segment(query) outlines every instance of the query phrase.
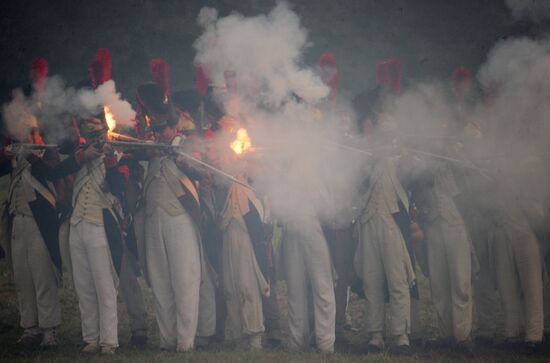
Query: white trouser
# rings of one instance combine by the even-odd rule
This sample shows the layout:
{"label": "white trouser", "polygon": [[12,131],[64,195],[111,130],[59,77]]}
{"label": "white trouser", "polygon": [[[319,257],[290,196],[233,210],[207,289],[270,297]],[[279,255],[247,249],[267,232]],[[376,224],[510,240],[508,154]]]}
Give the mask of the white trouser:
{"label": "white trouser", "polygon": [[288,292],[288,306],[290,337],[290,348],[296,350],[304,350],[308,349],[310,333],[308,306],[308,294],[311,286],[313,302],[315,333],[317,348],[325,353],[334,351],[335,331],[335,316],[336,312],[333,277],[329,250],[320,226],[309,226],[305,225],[295,225],[287,231],[284,243],[283,254]]}
{"label": "white trouser", "polygon": [[150,282],[155,302],[155,309],[157,321],[159,327],[160,345],[162,349],[184,351],[192,349],[198,324],[199,304],[199,296],[201,276],[199,241],[192,219],[187,213],[176,216],[170,216],[162,208],[156,207],[146,215],[146,256]]}
{"label": "white trouser", "polygon": [[471,262],[471,249],[464,223],[451,224],[441,217],[425,225],[426,240],[428,252],[428,261],[432,299],[438,313],[440,333],[443,338],[454,337],[456,342],[462,342],[470,338],[472,323]]}
{"label": "white trouser", "polygon": [[368,333],[384,333],[385,313],[385,287],[387,282],[390,303],[388,312],[391,317],[389,331],[392,336],[397,336],[410,333],[410,296],[409,281],[414,280],[410,259],[401,233],[391,215],[384,217],[375,215],[362,225],[361,238],[354,261],[357,271],[362,279],[366,296],[366,316]]}
{"label": "white trouser", "polygon": [[12,258],[14,273],[14,280],[18,298],[20,314],[20,325],[24,328],[36,327],[45,328],[57,327],[60,323],[60,309],[56,271],[47,248],[33,217],[31,216],[16,215],[13,219],[13,225],[11,239],[12,247]]}
{"label": "white trouser", "polygon": [[[224,232],[222,257],[223,283],[227,309],[227,324],[233,338],[242,338],[242,335],[251,335],[261,333],[265,330],[263,321],[262,294],[259,278],[263,279],[257,263],[251,241],[247,230],[234,220],[226,228]],[[264,279],[263,286],[268,286]]]}
{"label": "white trouser", "polygon": [[519,233],[507,233],[502,230],[497,230],[493,247],[498,288],[501,298],[504,314],[504,334],[506,338],[518,338],[524,329],[525,333],[525,340],[532,342],[542,342],[543,330],[543,297],[542,272],[539,249],[535,236],[531,232]]}
{"label": "white trouser", "polygon": [[70,248],[74,283],[80,307],[83,340],[90,344],[98,343],[103,346],[118,346],[117,319],[117,294],[116,285],[118,279],[112,261],[104,226],[91,223],[86,220],[82,220],[75,225],[71,224],[70,231]]}
{"label": "white trouser", "polygon": [[126,307],[130,323],[130,327],[132,334],[145,335],[147,331],[147,313],[144,301],[142,289],[138,279],[138,265],[137,258],[125,246],[123,254],[120,271],[119,282],[120,291]]}

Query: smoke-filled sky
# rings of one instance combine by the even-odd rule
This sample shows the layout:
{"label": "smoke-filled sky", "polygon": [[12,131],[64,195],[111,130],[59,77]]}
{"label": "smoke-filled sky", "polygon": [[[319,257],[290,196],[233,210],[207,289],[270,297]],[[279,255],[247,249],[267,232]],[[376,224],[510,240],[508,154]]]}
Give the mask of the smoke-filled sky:
{"label": "smoke-filled sky", "polygon": [[[42,8],[21,3],[18,8],[8,6],[4,23],[13,39],[3,33],[4,52],[13,57],[2,57],[4,88],[26,85],[25,66],[35,56],[42,55],[50,61],[50,76],[42,93],[40,116],[50,133],[45,140],[58,140],[56,126],[62,113],[92,114],[108,104],[121,123],[132,121],[133,111],[125,100],[133,100],[136,85],[149,80],[148,61],[160,55],[170,63],[170,90],[192,88],[192,63],[203,63],[214,83],[223,83],[225,71],[235,72],[238,92],[216,90],[214,96],[223,110],[249,130],[254,146],[260,147],[261,169],[249,170],[258,191],[269,199],[275,215],[282,219],[316,223],[317,218],[351,220],[344,214],[358,197],[356,192],[371,173],[373,163],[388,157],[400,159],[403,151],[413,157],[411,172],[431,172],[448,160],[463,175],[475,169],[473,192],[506,179],[508,196],[524,189],[527,201],[550,197],[545,189],[550,172],[547,168],[550,93],[550,51],[547,3],[530,0],[452,2],[432,1],[348,1],[284,2],[262,1],[206,1],[207,5],[190,2],[99,2],[77,5],[59,3],[45,9],[46,21],[30,16]],[[353,134],[351,124],[360,120],[351,105],[354,93],[375,87],[375,64],[382,58],[399,57],[404,65],[405,91],[397,97],[380,100],[376,136]],[[69,85],[87,77],[88,61],[99,47],[110,47],[113,58],[113,79],[93,91],[77,92]],[[17,93],[12,102],[3,105],[3,119],[13,137],[20,134],[36,100]],[[318,72],[317,57],[326,50],[335,54],[341,78],[339,98],[327,100],[329,93]],[[468,67],[483,96],[464,99],[450,87],[450,73],[460,65]],[[241,174],[239,161],[220,166],[235,175]],[[345,146],[374,150],[374,159]],[[228,147],[228,135],[217,136],[218,147]],[[390,152],[375,148],[399,145]]]}
{"label": "smoke-filled sky", "polygon": [[[215,7],[222,17],[236,11],[248,16],[267,12],[275,5],[275,0],[163,0],[125,0],[109,1],[61,0],[51,1],[29,0],[5,0],[0,2],[0,44],[3,55],[0,60],[0,99],[5,100],[12,89],[28,82],[30,63],[33,57],[44,56],[50,61],[50,73],[62,75],[69,84],[74,84],[86,77],[87,65],[99,47],[110,47],[113,57],[113,78],[125,98],[133,102],[135,90],[139,84],[149,80],[148,63],[152,57],[165,57],[170,64],[171,90],[192,88],[192,62],[195,54],[192,44],[202,31],[195,19],[203,6]],[[404,0],[301,0],[289,1],[306,30],[310,44],[303,56],[304,63],[315,63],[321,53],[328,50],[335,53],[341,68],[342,88],[354,93],[371,86],[374,79],[374,66],[378,59],[396,56],[404,60],[406,78],[420,79],[446,76],[461,63],[475,69],[482,63],[488,51],[499,38],[515,35],[534,35],[549,27],[546,21],[531,22],[524,19],[530,10],[518,7],[516,20],[505,3],[522,3],[522,0],[487,0],[451,1],[429,0],[412,1]]]}

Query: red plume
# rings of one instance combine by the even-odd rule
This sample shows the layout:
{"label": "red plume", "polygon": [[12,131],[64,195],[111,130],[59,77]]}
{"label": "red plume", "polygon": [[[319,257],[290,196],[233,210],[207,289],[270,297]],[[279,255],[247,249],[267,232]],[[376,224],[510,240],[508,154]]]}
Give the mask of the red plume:
{"label": "red plume", "polygon": [[43,86],[46,77],[48,73],[48,63],[46,59],[42,57],[34,58],[31,66],[32,78],[34,85],[37,89],[41,89]]}
{"label": "red plume", "polygon": [[330,52],[326,52],[322,54],[319,59],[319,66],[322,67],[329,66],[336,67],[336,59],[334,54]]}
{"label": "red plume", "polygon": [[471,72],[466,67],[462,66],[459,66],[452,74],[452,76],[453,82],[456,88],[461,83],[469,81],[471,78]]}
{"label": "red plume", "polygon": [[167,102],[168,98],[168,64],[165,59],[160,58],[156,58],[151,60],[150,65],[150,70],[153,78],[156,83],[160,86],[164,93],[165,103]]}
{"label": "red plume", "polygon": [[112,60],[110,52],[108,48],[100,48],[96,53],[96,54],[95,58],[99,60],[103,64],[103,68],[104,80],[105,81],[109,80],[111,78],[112,64]]}
{"label": "red plume", "polygon": [[235,71],[229,70],[225,70],[224,72],[224,76],[226,88],[227,89],[229,93],[237,93],[237,75]]}
{"label": "red plume", "polygon": [[387,87],[396,95],[400,94],[401,88],[401,80],[403,67],[401,61],[397,58],[390,59],[379,61],[376,67],[377,83],[381,86]]}
{"label": "red plume", "polygon": [[208,128],[204,134],[204,139],[209,140],[209,139],[213,139],[215,135],[214,131],[210,128],[209,129]]}
{"label": "red plume", "polygon": [[195,65],[195,82],[196,88],[198,92],[201,97],[204,97],[207,91],[209,83],[209,81],[204,65],[200,64]]}
{"label": "red plume", "polygon": [[340,78],[339,72],[337,67],[336,58],[334,54],[329,52],[325,52],[320,56],[319,61],[320,70],[321,74],[320,75],[322,80],[326,85],[330,87],[331,91],[329,96],[332,100],[336,95],[338,90]]}
{"label": "red plume", "polygon": [[111,78],[111,74],[112,62],[110,53],[107,48],[101,48],[97,51],[96,55],[92,61],[89,66],[89,73],[93,88],[96,88],[100,85],[107,81]]}
{"label": "red plume", "polygon": [[458,97],[463,101],[468,94],[470,90],[471,77],[471,73],[465,66],[459,66],[452,74],[452,78],[455,91]]}

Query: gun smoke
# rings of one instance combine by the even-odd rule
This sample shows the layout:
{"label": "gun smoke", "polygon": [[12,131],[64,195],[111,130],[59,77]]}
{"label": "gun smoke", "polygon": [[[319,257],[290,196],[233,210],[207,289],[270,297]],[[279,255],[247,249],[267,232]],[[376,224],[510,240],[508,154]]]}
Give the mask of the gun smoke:
{"label": "gun smoke", "polygon": [[[351,123],[352,109],[342,109],[340,114],[321,113],[319,108],[329,91],[314,70],[302,64],[302,55],[308,45],[306,31],[301,25],[297,14],[292,11],[286,3],[280,3],[268,14],[248,18],[236,13],[219,19],[215,10],[203,7],[198,18],[199,24],[204,27],[204,32],[195,43],[197,53],[195,61],[206,66],[215,83],[223,82],[222,76],[228,69],[236,74],[238,92],[218,91],[216,96],[226,113],[240,121],[242,126],[248,128],[254,145],[260,147],[263,167],[250,175],[255,182],[254,186],[266,195],[276,217],[283,222],[300,220],[308,223],[320,217],[331,218],[342,215],[352,201],[355,182],[359,181],[364,169],[357,160],[365,155],[350,154],[332,144],[344,142],[341,118],[348,117]],[[219,141],[222,146],[228,142],[221,137]]]}
{"label": "gun smoke", "polygon": [[108,106],[117,123],[117,128],[130,128],[134,127],[135,112],[130,104],[121,98],[121,94],[117,92],[114,80],[109,80],[100,85],[96,89],[86,88],[77,89],[73,87],[68,87],[60,76],[54,76],[46,79],[43,89],[33,92],[29,95],[25,95],[21,89],[14,90],[11,101],[3,106],[3,116],[8,134],[18,141],[25,141],[32,127],[36,127],[36,117],[41,118],[40,127],[46,142],[55,143],[66,137],[66,131],[71,117],[84,118],[96,115],[103,111],[103,107]]}

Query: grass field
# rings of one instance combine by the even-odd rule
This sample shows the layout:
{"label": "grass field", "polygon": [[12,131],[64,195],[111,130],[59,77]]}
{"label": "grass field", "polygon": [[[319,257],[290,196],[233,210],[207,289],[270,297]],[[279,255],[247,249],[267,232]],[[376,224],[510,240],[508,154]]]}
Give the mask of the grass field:
{"label": "grass field", "polygon": [[[84,356],[78,351],[82,347],[80,332],[80,318],[75,294],[67,279],[61,293],[62,305],[62,325],[60,331],[60,347],[54,351],[20,351],[15,342],[19,336],[17,301],[14,287],[4,264],[0,264],[0,362],[157,362],[221,362],[225,363],[240,362],[409,362],[499,362],[550,362],[550,356],[522,356],[494,349],[478,348],[474,358],[468,358],[457,353],[447,352],[418,351],[411,357],[393,357],[387,354],[371,355],[360,353],[365,344],[366,334],[364,328],[364,302],[353,295],[349,306],[354,326],[359,331],[347,334],[352,344],[349,351],[326,355],[315,353],[306,353],[300,354],[288,353],[283,350],[267,350],[256,352],[233,350],[224,345],[213,345],[209,351],[199,351],[187,353],[165,353],[158,350],[158,334],[152,310],[151,291],[145,287],[147,305],[149,310],[150,340],[146,349],[142,351],[129,348],[126,344],[129,338],[129,327],[124,304],[119,303],[119,334],[121,347],[117,356]],[[434,337],[436,333],[436,318],[428,297],[427,283],[424,279],[421,284],[422,302],[422,319],[427,337]],[[284,283],[279,284],[281,311],[286,322],[286,303],[284,293]]]}
{"label": "grass field", "polygon": [[[59,335],[60,347],[54,351],[21,351],[15,343],[21,333],[18,323],[19,319],[15,289],[4,262],[0,262],[0,362],[136,362],[140,363],[153,362],[221,362],[225,363],[240,362],[406,362],[414,363],[423,362],[512,362],[516,363],[537,362],[550,362],[550,355],[523,356],[490,348],[478,348],[474,358],[469,358],[454,352],[419,350],[411,357],[393,357],[387,354],[369,355],[361,353],[366,343],[366,335],[364,323],[364,301],[353,295],[350,301],[350,313],[353,325],[359,331],[347,334],[352,344],[350,349],[329,355],[314,353],[288,353],[282,349],[253,352],[234,350],[225,345],[212,345],[208,351],[198,351],[187,353],[170,353],[160,352],[158,348],[158,333],[153,313],[151,292],[142,281],[149,313],[150,338],[147,348],[143,351],[128,348],[127,343],[130,337],[129,326],[124,304],[119,301],[119,337],[121,348],[116,356],[86,356],[79,353],[82,346],[80,327],[80,318],[75,293],[67,278],[61,291],[62,311],[62,323]],[[428,284],[425,279],[420,278],[420,284],[422,320],[426,338],[436,337],[436,315],[430,302]],[[283,323],[286,328],[286,300],[284,282],[279,282],[279,294]],[[0,201],[7,185],[5,178],[0,178]]]}

